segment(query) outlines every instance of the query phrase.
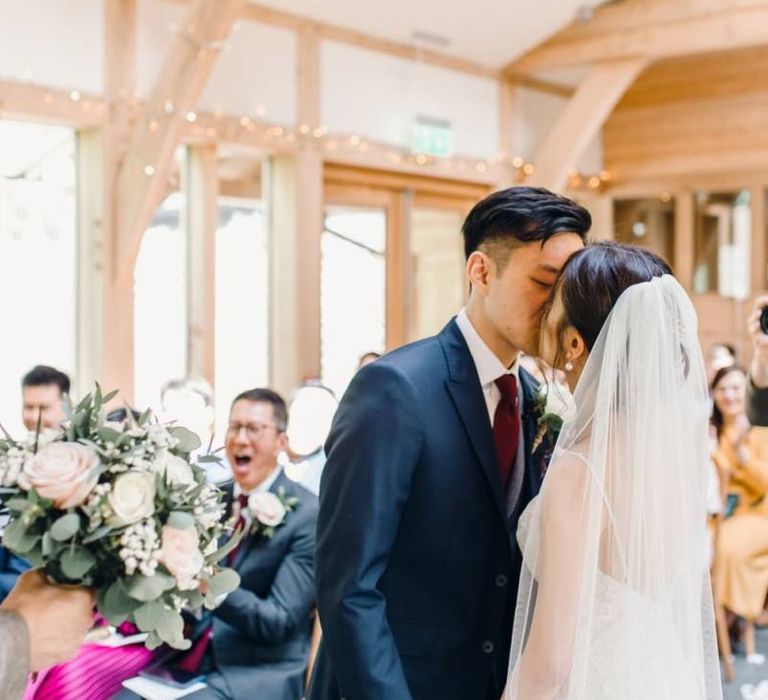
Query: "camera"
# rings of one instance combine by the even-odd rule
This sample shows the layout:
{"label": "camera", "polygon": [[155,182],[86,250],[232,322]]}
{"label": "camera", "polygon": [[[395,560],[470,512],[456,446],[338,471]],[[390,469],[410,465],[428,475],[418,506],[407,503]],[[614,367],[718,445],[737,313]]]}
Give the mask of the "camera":
{"label": "camera", "polygon": [[762,309],[760,320],[760,325],[761,329],[764,334],[768,335],[768,305]]}

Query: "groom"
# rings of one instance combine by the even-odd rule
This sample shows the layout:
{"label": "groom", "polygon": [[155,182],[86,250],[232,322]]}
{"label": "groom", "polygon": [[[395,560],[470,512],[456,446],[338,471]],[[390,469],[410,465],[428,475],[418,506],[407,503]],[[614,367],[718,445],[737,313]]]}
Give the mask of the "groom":
{"label": "groom", "polygon": [[544,455],[530,453],[537,426],[534,408],[535,380],[517,364],[520,351],[537,355],[540,313],[558,273],[569,255],[582,247],[592,220],[587,210],[542,188],[516,187],[494,193],[473,208],[463,226],[470,294],[465,309],[436,336],[402,348],[358,371],[341,403],[326,448],[328,457],[321,485],[316,568],[319,612],[324,634],[308,699],[391,700],[498,700],[504,688],[521,558],[514,536],[520,512],[540,488]]}

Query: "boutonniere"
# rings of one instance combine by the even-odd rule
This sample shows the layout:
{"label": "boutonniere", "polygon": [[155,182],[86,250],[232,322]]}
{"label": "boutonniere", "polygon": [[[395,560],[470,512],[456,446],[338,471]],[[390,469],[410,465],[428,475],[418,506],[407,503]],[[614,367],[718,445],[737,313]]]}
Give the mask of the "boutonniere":
{"label": "boutonniere", "polygon": [[572,412],[574,406],[572,397],[566,388],[550,382],[540,384],[535,401],[535,410],[537,417],[537,432],[532,445],[532,451],[536,451],[541,446],[545,440],[550,447],[554,447],[565,420]]}
{"label": "boutonniere", "polygon": [[249,496],[248,503],[248,508],[252,518],[252,523],[249,531],[251,535],[261,535],[268,539],[273,537],[276,529],[284,524],[289,514],[294,511],[300,500],[295,496],[287,497],[284,487],[279,487],[277,494],[267,491],[254,493]]}

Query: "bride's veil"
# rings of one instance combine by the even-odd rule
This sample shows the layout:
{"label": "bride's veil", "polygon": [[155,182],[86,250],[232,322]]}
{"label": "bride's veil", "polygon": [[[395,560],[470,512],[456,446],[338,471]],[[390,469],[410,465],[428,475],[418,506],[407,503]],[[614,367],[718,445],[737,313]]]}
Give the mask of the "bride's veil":
{"label": "bride's veil", "polygon": [[708,394],[694,308],[685,292],[671,275],[629,287],[618,299],[591,352],[575,392],[576,411],[563,427],[541,493],[520,530],[524,560],[515,620],[505,700],[589,700],[597,683],[630,690],[626,697],[683,700],[722,698],[706,554],[706,510]]}

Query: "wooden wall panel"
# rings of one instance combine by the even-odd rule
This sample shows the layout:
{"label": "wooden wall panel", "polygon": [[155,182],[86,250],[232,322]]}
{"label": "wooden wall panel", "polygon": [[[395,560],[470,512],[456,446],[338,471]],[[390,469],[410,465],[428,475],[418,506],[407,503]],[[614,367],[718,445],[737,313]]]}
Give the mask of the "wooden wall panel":
{"label": "wooden wall panel", "polygon": [[768,47],[661,62],[646,70],[624,96],[604,126],[603,137],[605,164],[617,182],[666,175],[693,175],[762,169],[768,166]]}

